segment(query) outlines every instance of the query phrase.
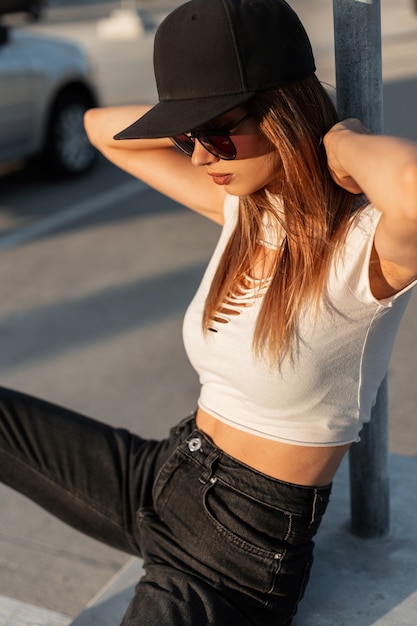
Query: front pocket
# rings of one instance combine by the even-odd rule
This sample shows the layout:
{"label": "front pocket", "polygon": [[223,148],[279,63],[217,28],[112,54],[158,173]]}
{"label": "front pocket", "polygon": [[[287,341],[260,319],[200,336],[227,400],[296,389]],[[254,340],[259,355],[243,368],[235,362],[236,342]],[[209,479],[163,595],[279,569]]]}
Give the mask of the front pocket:
{"label": "front pocket", "polygon": [[[154,487],[154,507],[157,519],[144,521],[147,528],[148,538],[153,543],[153,551],[159,543],[158,561],[168,563],[203,576],[215,586],[225,585],[239,591],[245,588],[245,593],[257,600],[263,601],[264,595],[269,593],[274,585],[275,578],[281,566],[282,542],[274,535],[271,541],[266,535],[266,527],[262,531],[258,540],[258,531],[253,529],[249,520],[242,515],[241,509],[248,510],[248,504],[244,496],[237,492],[237,501],[232,488],[229,501],[221,486],[221,496],[216,480],[203,478],[204,468],[178,449],[161,469]],[[280,533],[285,536],[288,529],[289,520],[281,512]],[[232,510],[243,499],[237,511]],[[222,514],[219,506],[227,508]],[[256,528],[256,518],[253,523]]]}
{"label": "front pocket", "polygon": [[283,511],[257,500],[227,484],[214,475],[201,489],[201,504],[206,519],[207,535],[210,539],[209,547],[210,559],[221,567],[225,575],[235,573],[236,581],[241,588],[246,588],[248,595],[263,594],[263,603],[266,595],[272,592],[286,555],[286,539],[291,529],[291,515]]}
{"label": "front pocket", "polygon": [[227,540],[241,549],[252,553],[256,553],[265,558],[279,560],[285,551],[285,543],[291,527],[291,515],[274,507],[259,501],[233,488],[216,478],[212,478],[203,490],[202,495],[204,509],[209,520],[219,533],[223,535]]}

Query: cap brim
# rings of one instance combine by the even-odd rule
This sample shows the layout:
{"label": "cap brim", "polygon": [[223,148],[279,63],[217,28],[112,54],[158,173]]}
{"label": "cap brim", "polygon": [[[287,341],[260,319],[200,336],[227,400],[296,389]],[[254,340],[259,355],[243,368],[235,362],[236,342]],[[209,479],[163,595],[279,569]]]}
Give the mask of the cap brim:
{"label": "cap brim", "polygon": [[114,136],[115,140],[130,139],[138,139],[171,137],[198,128],[217,117],[250,100],[256,93],[241,93],[209,98],[198,98],[191,100],[178,100],[162,101],[157,104],[145,114],[131,125]]}

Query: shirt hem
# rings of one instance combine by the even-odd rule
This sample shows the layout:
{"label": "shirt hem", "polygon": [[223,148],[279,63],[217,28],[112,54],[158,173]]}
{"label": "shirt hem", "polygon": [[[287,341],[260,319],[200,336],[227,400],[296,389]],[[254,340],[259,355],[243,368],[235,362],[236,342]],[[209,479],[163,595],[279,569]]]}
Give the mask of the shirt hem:
{"label": "shirt hem", "polygon": [[238,430],[265,439],[290,445],[306,447],[336,447],[348,445],[359,442],[360,440],[359,434],[355,434],[354,436],[334,441],[307,441],[283,436],[265,432],[242,424],[219,414],[215,411],[209,408],[199,401],[197,405],[210,415],[217,419],[221,422]]}

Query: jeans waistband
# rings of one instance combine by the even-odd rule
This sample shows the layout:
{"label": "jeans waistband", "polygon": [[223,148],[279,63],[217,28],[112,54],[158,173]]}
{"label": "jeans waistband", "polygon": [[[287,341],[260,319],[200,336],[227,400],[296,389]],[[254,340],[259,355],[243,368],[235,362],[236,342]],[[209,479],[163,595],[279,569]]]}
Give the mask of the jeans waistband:
{"label": "jeans waistband", "polygon": [[296,515],[309,516],[313,519],[324,514],[328,503],[332,485],[321,487],[313,487],[294,484],[270,477],[231,457],[218,448],[208,436],[196,427],[195,415],[180,423],[181,437],[180,449],[185,455],[205,469],[208,480],[212,475],[255,499],[286,510]]}

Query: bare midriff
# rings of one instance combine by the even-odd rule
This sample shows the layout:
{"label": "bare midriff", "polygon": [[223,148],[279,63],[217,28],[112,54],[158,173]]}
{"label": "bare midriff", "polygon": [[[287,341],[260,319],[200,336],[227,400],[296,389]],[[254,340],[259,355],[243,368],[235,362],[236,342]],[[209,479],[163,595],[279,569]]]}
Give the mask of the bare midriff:
{"label": "bare midriff", "polygon": [[277,441],[271,440],[239,430],[226,424],[199,408],[197,414],[197,427],[212,439],[217,447],[230,456],[264,474],[283,481],[300,485],[311,486],[325,486],[331,483],[338,468],[350,444],[339,446],[322,447],[287,444]]}

